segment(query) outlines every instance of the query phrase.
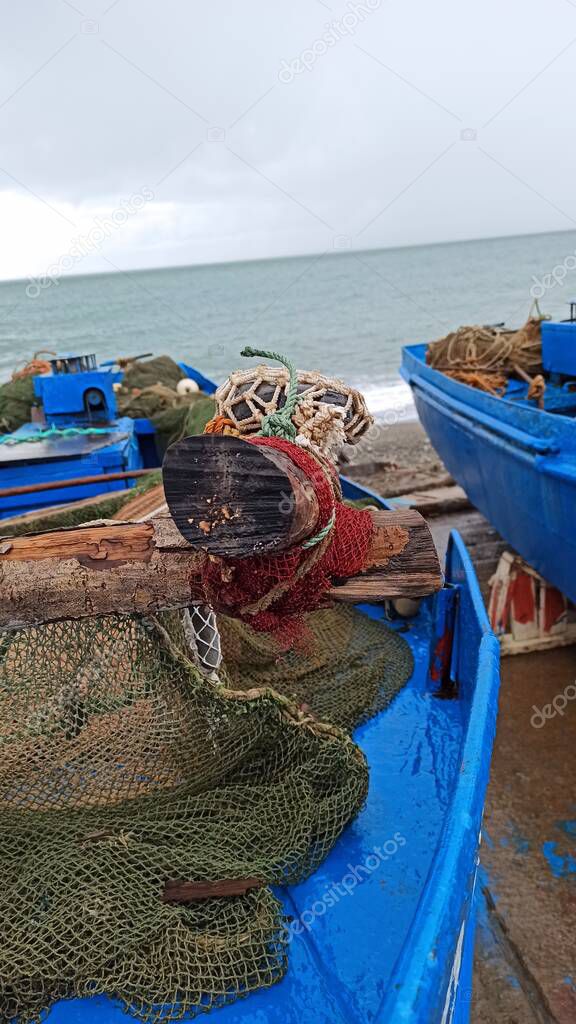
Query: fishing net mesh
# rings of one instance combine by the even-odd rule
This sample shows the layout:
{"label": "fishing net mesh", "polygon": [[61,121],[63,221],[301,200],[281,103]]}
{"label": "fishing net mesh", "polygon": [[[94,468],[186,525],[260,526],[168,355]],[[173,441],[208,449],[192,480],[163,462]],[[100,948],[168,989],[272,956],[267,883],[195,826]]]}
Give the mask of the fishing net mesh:
{"label": "fishing net mesh", "polygon": [[[277,658],[264,637],[227,618],[220,619],[225,657],[220,686],[201,675],[192,662],[181,615],[171,612],[154,619],[119,615],[50,624],[0,635],[0,878],[0,1020],[20,1024],[37,1022],[57,999],[106,993],[140,1021],[177,1020],[228,1002],[279,980],[286,970],[288,939],[281,906],[268,885],[297,882],[315,870],[365,800],[368,778],[364,757],[345,730],[385,706],[406,680],[413,666],[405,639],[348,608],[316,612],[308,617],[314,648]],[[166,882],[211,882],[256,878],[263,884],[238,896],[213,896],[183,904],[164,901]]]}

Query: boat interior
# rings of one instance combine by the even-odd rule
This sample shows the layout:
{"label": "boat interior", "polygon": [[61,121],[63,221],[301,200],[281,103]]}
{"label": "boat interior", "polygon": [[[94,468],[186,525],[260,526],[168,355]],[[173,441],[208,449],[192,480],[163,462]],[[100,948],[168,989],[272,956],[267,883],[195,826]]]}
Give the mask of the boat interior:
{"label": "boat interior", "polygon": [[[288,972],[280,982],[218,1009],[219,1024],[240,1024],[244,1021],[291,1024],[313,1019],[319,1024],[402,1020],[441,1019],[445,999],[452,997],[449,974],[454,957],[454,936],[462,935],[473,905],[474,874],[453,886],[469,846],[478,842],[484,781],[480,776],[481,753],[491,741],[497,691],[497,641],[491,631],[469,557],[460,537],[454,532],[448,548],[445,589],[423,601],[415,618],[387,620],[383,606],[361,605],[360,611],[406,637],[414,659],[413,674],[390,705],[355,731],[354,738],[367,757],[370,769],[369,795],[362,811],[349,825],[320,867],[301,884],[276,888],[289,922]],[[127,1016],[107,996],[61,1001],[51,1010],[51,1024],[120,1024]],[[472,964],[472,939],[462,957],[459,991],[469,993]],[[453,627],[453,643],[447,648],[446,637]],[[427,954],[434,947],[436,959]]]}

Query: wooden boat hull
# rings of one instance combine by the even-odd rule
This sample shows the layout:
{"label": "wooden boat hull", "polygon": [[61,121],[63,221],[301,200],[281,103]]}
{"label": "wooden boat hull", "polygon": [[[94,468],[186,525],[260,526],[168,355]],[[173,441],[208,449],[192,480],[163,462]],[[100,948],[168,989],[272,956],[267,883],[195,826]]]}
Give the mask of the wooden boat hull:
{"label": "wooden boat hull", "polygon": [[[389,708],[359,728],[354,735],[370,763],[370,789],[365,808],[344,833],[322,866],[302,884],[277,890],[292,924],[288,972],[282,981],[212,1013],[218,1024],[339,1024],[372,1021],[376,1024],[464,1024],[469,1020],[476,896],[475,887],[480,827],[495,727],[499,676],[499,647],[489,625],[469,556],[460,538],[454,533],[448,548],[445,589],[424,602],[416,619],[395,621],[412,648],[415,664],[413,675]],[[119,1024],[130,1019],[105,996],[59,1003],[51,1012],[51,1024]],[[363,612],[382,619],[382,608],[363,606]]]}
{"label": "wooden boat hull", "polygon": [[531,565],[572,600],[576,601],[576,533],[574,526],[576,503],[576,419],[531,408],[526,404],[492,396],[455,381],[425,364],[425,345],[405,347],[401,372],[411,387],[419,417],[435,448],[455,480],[464,488],[470,499],[514,549]]}

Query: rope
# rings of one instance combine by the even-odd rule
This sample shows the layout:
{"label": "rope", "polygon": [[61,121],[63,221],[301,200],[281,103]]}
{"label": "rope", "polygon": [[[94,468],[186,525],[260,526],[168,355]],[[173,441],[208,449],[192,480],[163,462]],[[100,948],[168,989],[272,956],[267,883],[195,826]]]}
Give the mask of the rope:
{"label": "rope", "polygon": [[110,428],[60,428],[53,425],[49,429],[36,432],[30,435],[14,435],[12,434],[0,435],[0,444],[10,445],[54,439],[71,437],[79,435],[87,436],[92,435],[106,435],[110,433]]}
{"label": "rope", "polygon": [[325,539],[332,529],[335,523],[336,516],[335,514],[335,510],[333,510],[331,517],[324,527],[315,535],[300,546],[305,549],[313,547]]}
{"label": "rope", "polygon": [[327,538],[325,530],[323,539],[314,541],[319,545],[309,558],[303,560],[296,569],[292,576],[280,581],[260,598],[254,602],[240,608],[240,616],[248,615],[253,616],[267,610],[285,594],[294,588],[296,583],[300,580],[321,560],[329,545],[331,538]]}
{"label": "rope", "polygon": [[286,393],[286,401],[284,407],[263,417],[259,435],[265,437],[276,437],[293,442],[297,435],[297,430],[292,421],[292,416],[301,396],[298,395],[298,381],[297,372],[293,363],[282,354],[271,351],[255,349],[248,346],[241,351],[242,357],[260,357],[274,360],[280,362],[289,370],[289,381]]}
{"label": "rope", "polygon": [[40,375],[50,373],[51,369],[51,365],[49,361],[40,359],[35,358],[30,361],[20,370],[15,370],[12,375],[12,381],[17,380],[24,377]]}
{"label": "rope", "polygon": [[216,415],[204,426],[204,434],[218,434],[238,436],[239,432],[233,420],[222,415]]}

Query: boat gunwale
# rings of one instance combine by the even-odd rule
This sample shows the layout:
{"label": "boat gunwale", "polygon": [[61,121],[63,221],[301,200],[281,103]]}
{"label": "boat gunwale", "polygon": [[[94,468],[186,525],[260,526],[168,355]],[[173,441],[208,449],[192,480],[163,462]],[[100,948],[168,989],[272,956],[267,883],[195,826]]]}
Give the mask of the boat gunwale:
{"label": "boat gunwale", "polygon": [[[436,974],[441,969],[453,971],[459,936],[474,924],[473,917],[474,882],[479,858],[476,853],[474,871],[469,867],[480,840],[480,831],[496,724],[499,683],[499,642],[491,628],[471,559],[458,531],[452,530],[450,536],[446,565],[447,582],[451,582],[452,561],[456,555],[460,559],[476,621],[482,633],[470,707],[462,741],[460,767],[455,790],[439,836],[429,872],[422,888],[422,894],[401,952],[391,973],[388,990],[375,1017],[375,1024],[419,1020],[433,1022],[452,1019],[442,1015],[438,998],[470,1000],[471,992],[457,990],[457,976],[451,993],[451,975],[441,981]],[[454,880],[467,874],[469,885],[467,890],[454,886]]]}

